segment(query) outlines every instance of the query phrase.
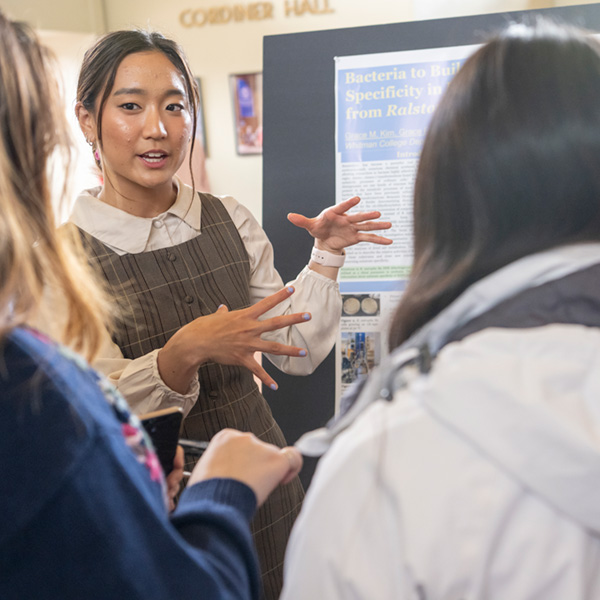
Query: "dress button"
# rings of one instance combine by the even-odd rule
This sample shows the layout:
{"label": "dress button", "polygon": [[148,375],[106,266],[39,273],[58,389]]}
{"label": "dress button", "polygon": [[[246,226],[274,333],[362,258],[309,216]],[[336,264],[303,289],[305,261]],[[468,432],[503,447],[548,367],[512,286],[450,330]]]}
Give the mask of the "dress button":
{"label": "dress button", "polygon": [[164,224],[163,221],[157,220],[155,221],[153,221],[153,226],[156,228],[162,228]]}
{"label": "dress button", "polygon": [[208,393],[209,398],[214,399],[218,398],[218,392],[213,390]]}
{"label": "dress button", "polygon": [[188,295],[188,296],[185,297],[184,300],[186,303],[190,304],[194,302],[194,298],[193,297]]}
{"label": "dress button", "polygon": [[172,262],[176,261],[177,257],[174,253],[170,253],[167,255],[167,259],[171,262]]}

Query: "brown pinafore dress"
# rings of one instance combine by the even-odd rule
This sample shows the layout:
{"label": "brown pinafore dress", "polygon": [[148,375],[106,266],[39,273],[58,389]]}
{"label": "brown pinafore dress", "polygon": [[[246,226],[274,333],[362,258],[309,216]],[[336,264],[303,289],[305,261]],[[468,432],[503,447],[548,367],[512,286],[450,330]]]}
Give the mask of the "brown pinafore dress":
{"label": "brown pinafore dress", "polygon": [[[249,307],[249,261],[245,246],[227,211],[220,200],[208,194],[200,194],[202,205],[201,234],[190,241],[160,250],[120,256],[93,237],[81,232],[92,262],[106,281],[122,313],[119,326],[113,338],[126,358],[137,358],[163,346],[180,327],[201,316],[213,313],[223,303],[231,310]],[[251,372],[245,368],[209,363],[199,369],[200,392],[198,400],[184,421],[182,434],[189,439],[208,440],[221,429],[228,427],[252,432],[262,440],[281,446],[286,444],[283,434],[273,418],[269,407],[257,388]],[[300,508],[303,496],[302,486],[297,478],[288,485],[278,488],[258,511],[251,525],[261,565],[265,598],[275,600],[279,595],[282,585],[282,569],[285,549],[291,528]]]}

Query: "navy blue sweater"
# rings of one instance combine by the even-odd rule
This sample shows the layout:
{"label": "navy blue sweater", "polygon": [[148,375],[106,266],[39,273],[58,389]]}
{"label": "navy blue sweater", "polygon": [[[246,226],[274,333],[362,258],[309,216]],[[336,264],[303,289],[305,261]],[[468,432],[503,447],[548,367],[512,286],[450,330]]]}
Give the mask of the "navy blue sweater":
{"label": "navy blue sweater", "polygon": [[0,345],[0,599],[78,599],[203,599],[258,598],[259,590],[258,566],[248,526],[256,508],[256,498],[250,488],[234,480],[216,479],[194,485],[183,493],[176,511],[169,518],[164,501],[164,483],[153,470],[157,460],[138,431],[115,391],[82,361],[30,331],[17,328]]}

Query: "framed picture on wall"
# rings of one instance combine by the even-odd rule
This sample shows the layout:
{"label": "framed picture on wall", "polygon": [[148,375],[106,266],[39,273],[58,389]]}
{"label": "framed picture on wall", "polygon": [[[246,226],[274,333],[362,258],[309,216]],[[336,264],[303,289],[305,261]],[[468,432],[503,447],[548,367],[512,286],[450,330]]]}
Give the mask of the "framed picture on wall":
{"label": "framed picture on wall", "polygon": [[262,110],[262,73],[257,73],[230,75],[230,88],[233,101],[236,151],[241,155],[262,154],[263,127]]}
{"label": "framed picture on wall", "polygon": [[204,150],[204,155],[208,157],[208,151],[206,135],[206,131],[204,113],[203,99],[202,92],[201,81],[199,77],[194,77],[197,84],[199,97],[197,123],[196,140],[201,143]]}

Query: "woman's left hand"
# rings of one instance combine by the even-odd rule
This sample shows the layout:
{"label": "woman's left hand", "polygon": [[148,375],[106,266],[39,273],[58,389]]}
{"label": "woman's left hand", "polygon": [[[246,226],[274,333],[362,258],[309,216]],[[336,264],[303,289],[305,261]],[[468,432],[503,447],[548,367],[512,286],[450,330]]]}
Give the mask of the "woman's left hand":
{"label": "woman's left hand", "polygon": [[356,196],[336,205],[323,210],[317,217],[311,218],[295,213],[288,214],[288,220],[297,226],[306,229],[316,240],[316,245],[318,249],[340,254],[344,248],[362,242],[368,242],[383,245],[389,245],[394,240],[372,233],[362,233],[377,230],[391,229],[392,223],[384,221],[376,221],[382,214],[378,211],[359,212],[350,214],[346,213],[360,202],[360,198]]}

